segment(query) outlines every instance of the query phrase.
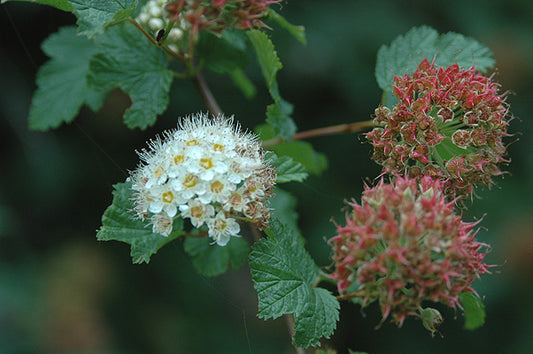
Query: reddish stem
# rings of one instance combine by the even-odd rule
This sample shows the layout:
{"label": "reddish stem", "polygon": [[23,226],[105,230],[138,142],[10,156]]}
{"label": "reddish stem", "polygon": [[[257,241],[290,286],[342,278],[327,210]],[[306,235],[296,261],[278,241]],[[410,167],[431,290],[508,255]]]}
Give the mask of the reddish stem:
{"label": "reddish stem", "polygon": [[339,300],[348,300],[353,298],[358,297],[363,295],[363,292],[361,291],[357,292],[353,292],[341,295],[336,296],[336,299]]}
{"label": "reddish stem", "polygon": [[[365,121],[346,124],[342,124],[338,125],[319,128],[306,131],[299,132],[294,134],[292,138],[294,140],[300,140],[307,139],[313,137],[329,135],[345,133],[353,133],[362,131],[366,128],[370,128],[375,126],[375,123],[371,120]],[[263,146],[266,147],[280,144],[284,142],[284,139],[281,137],[277,137],[263,142]]]}

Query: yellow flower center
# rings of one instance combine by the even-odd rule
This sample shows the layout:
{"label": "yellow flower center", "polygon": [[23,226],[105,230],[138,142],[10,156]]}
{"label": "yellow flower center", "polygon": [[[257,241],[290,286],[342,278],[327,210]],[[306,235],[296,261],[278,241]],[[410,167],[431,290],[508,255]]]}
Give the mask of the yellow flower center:
{"label": "yellow flower center", "polygon": [[154,172],[155,177],[161,177],[164,171],[163,167],[159,166]]}
{"label": "yellow flower center", "polygon": [[197,183],[197,181],[198,177],[194,175],[190,174],[185,177],[183,184],[186,188],[190,188],[194,187]]}
{"label": "yellow flower center", "polygon": [[209,169],[213,167],[213,164],[211,159],[209,158],[202,158],[200,161],[200,166],[201,166],[206,169]]}
{"label": "yellow flower center", "polygon": [[219,151],[220,152],[224,150],[224,145],[218,144],[214,144],[213,150],[214,149],[215,151]]}
{"label": "yellow flower center", "polygon": [[188,146],[198,145],[198,141],[195,139],[193,139],[186,142],[187,147]]}
{"label": "yellow flower center", "polygon": [[177,166],[178,165],[184,162],[184,156],[182,155],[176,155],[174,158],[174,162]]}
{"label": "yellow flower center", "polygon": [[162,194],[162,201],[166,203],[171,203],[173,201],[174,197],[172,192],[170,191],[168,191]]}

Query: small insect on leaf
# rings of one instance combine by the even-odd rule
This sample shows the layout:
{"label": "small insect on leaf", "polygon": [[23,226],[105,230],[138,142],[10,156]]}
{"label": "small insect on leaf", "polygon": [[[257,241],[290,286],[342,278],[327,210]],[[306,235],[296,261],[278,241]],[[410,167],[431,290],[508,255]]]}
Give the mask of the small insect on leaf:
{"label": "small insect on leaf", "polygon": [[157,40],[158,44],[161,44],[161,42],[164,38],[165,33],[165,29],[160,29],[156,34],[156,42]]}

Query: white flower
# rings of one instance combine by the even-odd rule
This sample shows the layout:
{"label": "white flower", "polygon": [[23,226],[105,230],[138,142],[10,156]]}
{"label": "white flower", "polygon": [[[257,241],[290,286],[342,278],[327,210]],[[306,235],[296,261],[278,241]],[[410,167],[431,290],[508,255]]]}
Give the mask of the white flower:
{"label": "white flower", "polygon": [[198,227],[202,226],[208,219],[213,217],[215,211],[214,206],[203,204],[200,200],[196,199],[191,201],[185,205],[181,205],[180,208],[181,216],[185,218],[190,218],[191,222],[193,226]]}
{"label": "white flower", "polygon": [[152,229],[153,233],[157,233],[167,237],[169,236],[172,230],[173,219],[165,214],[163,213],[152,215],[151,222],[153,225]]}
{"label": "white flower", "polygon": [[228,243],[231,236],[237,236],[241,228],[234,218],[227,218],[222,211],[217,214],[215,218],[208,220],[209,233],[211,237],[215,239],[216,243],[220,246],[224,246]]}
{"label": "white flower", "polygon": [[210,118],[202,113],[179,120],[178,130],[164,132],[161,138],[153,139],[149,144],[149,149],[138,152],[142,162],[135,171],[131,172],[130,178],[134,192],[134,210],[142,220],[152,214],[154,229],[168,234],[167,226],[172,228],[172,223],[161,226],[163,217],[172,219],[179,216],[185,219],[189,219],[194,227],[208,226],[208,234],[220,245],[226,245],[230,236],[236,236],[241,228],[234,217],[245,217],[264,226],[269,217],[269,209],[266,203],[271,194],[275,178],[274,169],[265,162],[263,150],[255,135],[241,132],[240,127],[234,124],[232,118],[226,118],[222,115]]}

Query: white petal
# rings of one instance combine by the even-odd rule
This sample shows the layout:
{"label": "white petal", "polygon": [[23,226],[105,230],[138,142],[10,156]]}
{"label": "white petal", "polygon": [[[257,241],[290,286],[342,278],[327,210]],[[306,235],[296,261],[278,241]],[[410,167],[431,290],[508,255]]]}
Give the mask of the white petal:
{"label": "white petal", "polygon": [[162,211],[163,207],[163,203],[160,201],[155,201],[151,202],[149,207],[149,211],[155,214],[156,214]]}
{"label": "white petal", "polygon": [[166,207],[166,211],[167,215],[171,218],[175,216],[177,213],[177,209],[176,205],[172,204]]}
{"label": "white petal", "polygon": [[216,243],[220,246],[226,246],[229,241],[231,237],[231,236],[222,234],[224,235],[219,235],[216,240]]}

